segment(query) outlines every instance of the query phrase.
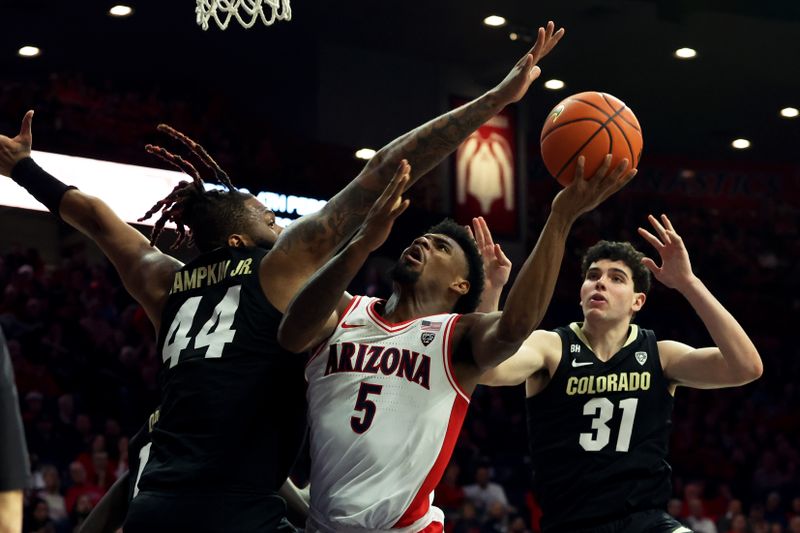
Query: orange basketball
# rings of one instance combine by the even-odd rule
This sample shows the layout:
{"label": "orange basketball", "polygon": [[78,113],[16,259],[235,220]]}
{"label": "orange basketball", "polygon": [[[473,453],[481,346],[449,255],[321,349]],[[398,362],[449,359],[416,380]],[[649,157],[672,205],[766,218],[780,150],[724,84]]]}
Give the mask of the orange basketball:
{"label": "orange basketball", "polygon": [[586,158],[584,175],[587,180],[597,172],[607,154],[613,154],[611,169],[625,158],[629,159],[631,169],[637,167],[641,157],[643,142],[640,125],[634,113],[620,100],[609,94],[597,92],[582,92],[562,100],[549,114],[541,132],[541,154],[548,170],[564,187],[572,182],[578,157],[582,155]]}

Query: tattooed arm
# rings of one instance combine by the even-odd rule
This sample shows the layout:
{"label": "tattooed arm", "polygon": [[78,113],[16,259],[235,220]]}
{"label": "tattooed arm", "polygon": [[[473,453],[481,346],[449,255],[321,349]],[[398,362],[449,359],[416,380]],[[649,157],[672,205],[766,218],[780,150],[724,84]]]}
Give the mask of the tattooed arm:
{"label": "tattooed arm", "polygon": [[282,234],[271,255],[262,262],[262,279],[268,298],[280,309],[285,308],[294,293],[362,223],[370,207],[390,181],[399,163],[405,158],[415,169],[415,178],[410,181],[409,186],[420,176],[426,173],[453,151],[476,129],[508,105],[521,99],[540,72],[537,62],[552,50],[564,34],[564,29],[556,31],[553,23],[549,22],[546,29],[540,27],[536,42],[530,51],[520,59],[504,80],[485,94],[457,109],[438,117],[390,142],[375,155],[356,178],[329,201],[322,210],[297,221]]}

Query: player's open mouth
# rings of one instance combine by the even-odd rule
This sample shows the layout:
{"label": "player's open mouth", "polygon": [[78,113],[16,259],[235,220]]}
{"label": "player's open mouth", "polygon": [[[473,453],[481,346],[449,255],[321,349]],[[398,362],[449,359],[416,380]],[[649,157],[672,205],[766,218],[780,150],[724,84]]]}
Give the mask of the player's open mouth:
{"label": "player's open mouth", "polygon": [[591,295],[589,299],[590,303],[597,304],[606,303],[607,299],[603,296],[599,294],[596,293]]}
{"label": "player's open mouth", "polygon": [[422,250],[420,246],[416,245],[412,245],[412,246],[408,248],[404,254],[406,258],[412,262],[422,264],[424,260],[424,255]]}

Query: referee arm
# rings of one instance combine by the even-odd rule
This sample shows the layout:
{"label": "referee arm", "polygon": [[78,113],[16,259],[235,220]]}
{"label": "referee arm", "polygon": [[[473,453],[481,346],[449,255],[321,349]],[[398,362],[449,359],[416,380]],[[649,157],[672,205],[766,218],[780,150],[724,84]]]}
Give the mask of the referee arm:
{"label": "referee arm", "polygon": [[0,533],[17,533],[22,531],[23,490],[26,486],[30,468],[23,428],[10,357],[4,335],[0,328],[0,424],[2,428],[0,443]]}

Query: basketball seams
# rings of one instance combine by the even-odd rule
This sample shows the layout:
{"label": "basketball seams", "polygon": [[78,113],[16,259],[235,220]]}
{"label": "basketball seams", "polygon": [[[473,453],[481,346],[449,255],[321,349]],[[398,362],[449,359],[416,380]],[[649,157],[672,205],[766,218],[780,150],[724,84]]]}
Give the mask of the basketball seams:
{"label": "basketball seams", "polygon": [[591,143],[600,131],[606,130],[606,125],[614,119],[625,107],[622,108],[613,115],[609,116],[608,120],[604,123],[586,140],[564,164],[555,176],[557,180],[561,175],[571,164],[585,147]]}
{"label": "basketball seams", "polygon": [[[619,118],[637,131],[641,133],[640,128],[636,125],[627,120],[624,116],[620,115]],[[613,110],[613,105],[608,99],[606,93],[600,93],[602,97]],[[621,111],[627,108],[627,105],[623,104],[623,108],[619,111]]]}
{"label": "basketball seams", "polygon": [[553,127],[540,139],[540,143],[542,142],[553,132],[564,126],[565,126],[583,121],[595,122],[601,126],[603,126],[604,122],[600,120],[594,118],[588,117],[590,118],[579,118],[570,120]]}
{"label": "basketball seams", "polygon": [[593,108],[599,111],[604,114],[608,118],[612,118],[612,113],[616,113],[620,110],[613,110],[612,106],[612,112],[610,113],[594,103],[586,100],[576,98],[572,98],[569,100],[580,102]]}
{"label": "basketball seams", "polygon": [[630,168],[635,168],[638,163],[639,162],[635,161],[636,157],[633,152],[632,144],[629,140],[625,131],[614,119],[612,122],[618,129],[622,135],[628,147],[631,158],[629,159],[630,163]]}

